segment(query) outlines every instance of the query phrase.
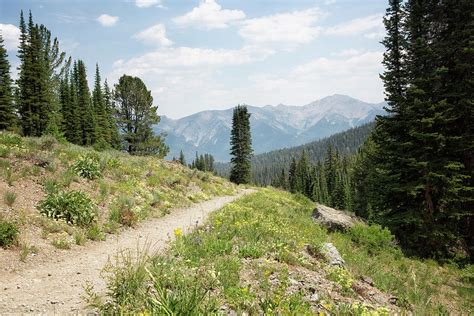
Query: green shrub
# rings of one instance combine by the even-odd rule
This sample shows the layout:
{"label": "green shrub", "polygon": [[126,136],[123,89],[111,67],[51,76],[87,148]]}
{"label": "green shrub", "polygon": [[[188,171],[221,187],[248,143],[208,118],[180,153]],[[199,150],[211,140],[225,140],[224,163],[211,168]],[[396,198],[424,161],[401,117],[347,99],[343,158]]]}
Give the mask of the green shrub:
{"label": "green shrub", "polygon": [[15,146],[19,146],[22,144],[22,140],[21,136],[18,135],[13,133],[7,132],[3,132],[1,133],[0,134],[0,144],[3,144],[8,146],[11,147],[17,145]]}
{"label": "green shrub", "polygon": [[116,200],[112,206],[109,219],[112,221],[119,223],[125,226],[132,227],[138,222],[138,217],[133,210],[134,205],[135,207],[135,202],[132,198],[125,196],[121,196]]}
{"label": "green shrub", "polygon": [[48,194],[54,194],[58,192],[59,190],[59,186],[56,180],[54,179],[45,179],[43,183],[43,188],[47,195]]}
{"label": "green shrub", "polygon": [[4,201],[7,205],[11,207],[14,203],[16,200],[16,194],[14,192],[10,191],[6,191],[4,194]]}
{"label": "green shrub", "polygon": [[63,219],[67,222],[75,225],[86,226],[95,221],[96,217],[96,213],[94,205],[92,201],[85,193],[78,191],[60,191],[60,192],[49,194],[45,199],[39,203],[38,208],[42,214],[54,219]]}
{"label": "green shrub", "polygon": [[0,247],[7,247],[11,245],[17,240],[18,234],[18,229],[16,225],[14,223],[0,219]]}
{"label": "green shrub", "polygon": [[357,224],[352,227],[349,231],[349,235],[354,242],[360,245],[367,247],[370,251],[374,253],[382,250],[389,249],[395,249],[395,245],[396,245],[394,237],[391,233],[387,228],[383,228],[379,225],[371,225]]}
{"label": "green shrub", "polygon": [[58,142],[56,138],[54,136],[50,135],[44,135],[46,136],[42,136],[39,140],[39,147],[41,150],[50,151],[53,149]]}
{"label": "green shrub", "polygon": [[52,242],[52,244],[55,248],[60,249],[70,249],[70,243],[63,237],[59,237],[61,238],[54,239]]}
{"label": "green shrub", "polygon": [[10,153],[10,149],[6,146],[0,144],[0,157],[2,158],[6,158],[8,157]]}
{"label": "green shrub", "polygon": [[105,240],[105,235],[100,226],[96,224],[93,224],[87,231],[87,238],[94,241]]}
{"label": "green shrub", "polygon": [[84,178],[92,180],[101,177],[100,164],[98,156],[90,153],[85,155],[81,155],[73,166],[73,170],[77,173],[76,174]]}

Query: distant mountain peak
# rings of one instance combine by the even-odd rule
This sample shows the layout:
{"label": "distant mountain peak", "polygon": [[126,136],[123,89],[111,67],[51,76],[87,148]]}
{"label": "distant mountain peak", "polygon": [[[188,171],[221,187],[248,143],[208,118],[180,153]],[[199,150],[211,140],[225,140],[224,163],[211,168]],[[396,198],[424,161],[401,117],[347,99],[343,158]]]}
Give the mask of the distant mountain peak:
{"label": "distant mountain peak", "polygon": [[[346,95],[335,94],[301,106],[291,106],[282,104],[259,107],[249,106],[249,111],[252,115],[251,120],[253,147],[256,154],[282,148],[295,146],[320,139],[362,124],[372,121],[376,115],[385,113],[382,107],[384,103],[374,104],[361,101]],[[182,149],[188,158],[194,157],[196,151],[213,154],[217,161],[227,161],[229,157],[229,141],[232,118],[232,108],[225,110],[208,110],[175,120],[163,116],[160,123],[155,126],[155,132],[165,132],[167,136],[166,141],[170,148],[170,157],[177,156]]]}

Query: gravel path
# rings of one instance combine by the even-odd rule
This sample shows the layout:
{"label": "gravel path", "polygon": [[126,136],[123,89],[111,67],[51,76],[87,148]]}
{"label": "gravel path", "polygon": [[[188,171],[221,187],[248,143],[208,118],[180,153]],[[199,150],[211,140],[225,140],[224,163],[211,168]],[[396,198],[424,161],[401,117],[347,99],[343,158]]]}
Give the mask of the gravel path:
{"label": "gravel path", "polygon": [[209,214],[242,196],[251,193],[253,190],[243,190],[238,195],[222,197],[196,204],[188,208],[173,210],[171,214],[164,217],[143,222],[135,229],[129,229],[117,235],[109,235],[107,241],[94,243],[82,248],[66,251],[49,262],[41,263],[19,272],[0,274],[0,314],[39,313],[54,314],[52,313],[71,314],[85,312],[85,304],[81,298],[84,293],[83,285],[87,282],[93,284],[95,291],[101,293],[105,292],[105,282],[100,276],[100,272],[109,259],[119,251],[130,249],[135,250],[139,247],[143,248],[146,243],[151,245],[151,251],[163,250],[173,235],[174,229],[181,228],[185,233],[197,224],[202,224]]}

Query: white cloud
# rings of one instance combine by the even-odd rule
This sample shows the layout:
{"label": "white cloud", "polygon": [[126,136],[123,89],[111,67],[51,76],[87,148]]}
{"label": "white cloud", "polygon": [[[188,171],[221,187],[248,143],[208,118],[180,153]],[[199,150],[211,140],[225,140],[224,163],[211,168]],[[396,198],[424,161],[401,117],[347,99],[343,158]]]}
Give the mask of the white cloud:
{"label": "white cloud", "polygon": [[287,104],[302,105],[332,94],[346,94],[370,102],[380,102],[383,98],[383,84],[378,75],[383,69],[381,63],[383,53],[378,51],[358,52],[357,55],[354,51],[350,57],[318,58],[295,67],[288,72],[277,75],[269,73],[251,75],[248,79],[253,83],[240,92],[248,96],[250,104],[260,105],[267,104],[276,104],[280,103]]}
{"label": "white cloud", "polygon": [[[235,71],[237,74],[239,65],[251,64],[265,59],[274,53],[273,51],[251,46],[246,46],[240,49],[212,49],[181,47],[162,47],[140,56],[126,60],[117,60],[112,67],[112,71],[108,76],[111,82],[115,82],[123,74],[138,76],[143,79],[147,86],[152,92],[155,104],[160,106],[158,112],[174,117],[179,117],[210,108],[225,108],[237,102],[245,102],[241,99],[245,94],[235,94],[231,93],[233,85],[226,81],[235,76],[229,74]],[[232,71],[226,71],[230,66]]]}
{"label": "white cloud", "polygon": [[102,25],[106,27],[110,27],[115,26],[119,19],[119,17],[106,14],[101,14],[97,19],[98,22]]}
{"label": "white cloud", "polygon": [[269,44],[297,45],[312,42],[319,34],[322,29],[314,24],[325,14],[316,8],[305,10],[283,13],[251,19],[243,21],[239,33],[243,38],[252,43]]}
{"label": "white cloud", "polygon": [[137,7],[141,8],[145,8],[156,5],[160,5],[161,4],[161,0],[135,0],[135,3]]}
{"label": "white cloud", "polygon": [[208,29],[213,29],[226,28],[231,23],[245,18],[245,13],[240,10],[232,10],[224,9],[214,0],[205,0],[189,12],[182,16],[177,17],[173,19],[176,24],[182,26],[191,26]]}
{"label": "white cloud", "polygon": [[337,1],[335,0],[325,0],[324,4],[327,5],[335,4]]}
{"label": "white cloud", "polygon": [[333,53],[332,55],[335,56],[345,57],[349,57],[362,54],[364,52],[362,51],[357,49],[351,48],[350,49],[346,49],[338,52]]}
{"label": "white cloud", "polygon": [[17,50],[19,43],[20,30],[14,25],[10,24],[0,24],[0,34],[1,34],[4,41],[4,45],[7,51],[13,51]]}
{"label": "white cloud", "polygon": [[166,33],[166,29],[164,25],[160,23],[157,24],[152,26],[134,35],[134,37],[146,43],[151,44],[157,44],[163,46],[169,46],[173,44],[173,42],[169,39],[167,37]]}
{"label": "white cloud", "polygon": [[326,29],[326,33],[330,35],[350,36],[359,34],[363,34],[369,38],[375,38],[379,36],[384,34],[383,15],[381,14],[374,14],[366,17],[354,19],[347,22],[342,23],[330,28]]}
{"label": "white cloud", "polygon": [[185,69],[183,68],[216,67],[245,64],[263,60],[274,52],[270,50],[264,50],[249,46],[237,50],[227,49],[210,49],[185,47],[169,48],[162,48],[131,59],[127,61],[120,60],[115,62],[113,66],[115,72],[119,74],[124,73],[130,73],[137,76],[152,73],[162,73],[172,68],[176,68]]}
{"label": "white cloud", "polygon": [[297,76],[314,75],[320,76],[325,75],[335,76],[348,75],[355,75],[359,76],[361,75],[378,73],[381,69],[382,56],[383,52],[374,51],[370,52],[363,52],[359,54],[351,54],[349,58],[343,59],[331,59],[322,57],[297,67],[293,71],[293,75]]}

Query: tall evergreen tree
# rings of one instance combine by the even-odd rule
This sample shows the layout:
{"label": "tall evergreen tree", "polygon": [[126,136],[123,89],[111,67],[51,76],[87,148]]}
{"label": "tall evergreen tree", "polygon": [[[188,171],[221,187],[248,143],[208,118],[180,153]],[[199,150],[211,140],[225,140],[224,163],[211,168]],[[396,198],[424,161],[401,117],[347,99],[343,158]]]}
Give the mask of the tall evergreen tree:
{"label": "tall evergreen tree", "polygon": [[153,106],[153,98],[143,82],[140,78],[124,75],[119,79],[119,83],[115,87],[114,98],[117,109],[117,123],[121,130],[125,141],[127,144],[127,151],[132,154],[153,155],[157,155],[164,158],[168,152],[168,148],[161,137],[153,134],[152,124],[158,124],[160,119],[156,112],[158,107]]}
{"label": "tall evergreen tree", "polygon": [[179,161],[183,166],[186,166],[186,162],[184,154],[182,150],[180,150]]}
{"label": "tall evergreen tree", "polygon": [[294,193],[297,192],[297,174],[296,176],[297,163],[295,157],[293,157],[289,167],[289,188],[290,192]]}
{"label": "tall evergreen tree", "polygon": [[385,20],[387,36],[384,41],[387,51],[384,57],[385,72],[383,76],[389,109],[389,115],[378,118],[374,136],[374,158],[378,187],[384,187],[384,192],[378,191],[380,199],[373,199],[374,194],[367,194],[374,203],[375,216],[395,233],[404,246],[424,256],[444,257],[464,242],[470,243],[472,256],[472,233],[468,233],[469,220],[472,216],[472,184],[470,175],[472,169],[472,61],[473,53],[471,36],[473,31],[472,15],[473,4],[469,1],[432,1],[408,0],[403,11],[399,1],[391,1]]}
{"label": "tall evergreen tree", "polygon": [[247,107],[243,105],[239,105],[233,110],[233,115],[231,135],[231,161],[232,167],[230,175],[230,180],[235,183],[239,184],[244,183],[249,183],[251,179],[251,159],[253,151],[252,147],[250,127],[250,113],[248,113]]}
{"label": "tall evergreen tree", "polygon": [[8,57],[7,52],[4,46],[4,42],[1,33],[0,35],[0,130],[11,129],[16,126],[16,117],[14,107],[12,80],[10,76],[10,66],[9,62],[7,58]]}
{"label": "tall evergreen tree", "polygon": [[34,24],[32,15],[30,11],[28,24],[26,24],[23,17],[23,12],[20,16],[20,43],[18,52],[18,56],[20,60],[19,75],[17,83],[18,89],[17,97],[18,111],[20,115],[23,134],[33,136],[39,136],[46,132],[50,133],[54,133],[59,131],[60,120],[58,91],[59,87],[59,78],[56,70],[60,67],[64,60],[64,53],[59,52],[59,43],[56,39],[52,40],[50,31],[43,25]]}
{"label": "tall evergreen tree", "polygon": [[77,60],[77,73],[76,77],[77,91],[77,108],[80,120],[80,129],[82,133],[81,138],[81,144],[84,145],[89,146],[94,144],[96,140],[96,123],[93,106],[91,102],[91,97],[87,79],[86,67],[82,60]]}
{"label": "tall evergreen tree", "polygon": [[121,147],[121,142],[119,133],[116,120],[116,116],[117,112],[114,106],[112,98],[112,93],[108,85],[107,80],[105,80],[103,89],[104,93],[104,99],[107,116],[108,120],[107,124],[109,131],[110,143],[113,148],[118,149]]}
{"label": "tall evergreen tree", "polygon": [[92,95],[92,103],[96,125],[95,131],[96,145],[100,148],[105,148],[110,147],[111,141],[111,136],[109,122],[108,112],[106,108],[106,102],[104,94],[102,90],[102,86],[100,72],[98,64],[96,64],[96,70],[95,74],[94,87]]}

